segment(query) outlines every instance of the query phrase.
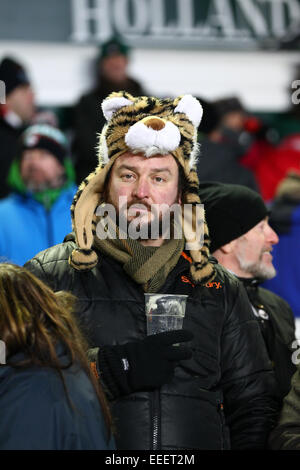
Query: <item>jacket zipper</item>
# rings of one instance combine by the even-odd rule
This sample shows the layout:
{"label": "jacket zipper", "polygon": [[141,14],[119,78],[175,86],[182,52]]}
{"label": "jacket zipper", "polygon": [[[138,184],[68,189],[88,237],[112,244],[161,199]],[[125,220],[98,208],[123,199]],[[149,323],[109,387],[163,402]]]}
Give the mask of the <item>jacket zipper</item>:
{"label": "jacket zipper", "polygon": [[217,403],[217,409],[220,421],[221,433],[221,450],[224,450],[229,449],[229,443],[228,443],[225,430],[226,424],[224,413],[224,405],[222,401],[218,400]]}
{"label": "jacket zipper", "polygon": [[47,211],[47,217],[48,235],[48,246],[50,247],[54,245],[53,229],[53,225],[52,224],[50,211]]}
{"label": "jacket zipper", "polygon": [[51,208],[49,198],[46,194],[43,201],[43,205],[46,215],[47,233],[48,247],[50,247],[54,245],[53,227],[51,219]]}
{"label": "jacket zipper", "polygon": [[46,209],[47,228],[48,247],[50,247],[54,245],[53,226],[51,218],[51,209],[49,208],[50,209]]}
{"label": "jacket zipper", "polygon": [[[152,437],[152,450],[160,450],[161,446],[161,425],[160,420],[161,422],[160,407],[160,391],[155,389],[152,393]],[[185,271],[187,266],[184,262],[176,272],[176,276]],[[173,277],[171,278],[169,277],[166,282],[163,291],[167,291],[168,287],[173,281]]]}
{"label": "jacket zipper", "polygon": [[152,450],[159,450],[160,448],[160,394],[159,390],[154,390],[154,392],[152,392]]}

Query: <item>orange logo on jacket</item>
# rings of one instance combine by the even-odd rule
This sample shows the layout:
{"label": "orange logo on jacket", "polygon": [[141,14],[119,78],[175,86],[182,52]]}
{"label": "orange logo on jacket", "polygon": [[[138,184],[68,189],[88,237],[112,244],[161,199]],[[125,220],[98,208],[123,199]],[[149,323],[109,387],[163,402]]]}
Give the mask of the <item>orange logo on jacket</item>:
{"label": "orange logo on jacket", "polygon": [[220,282],[210,282],[205,285],[207,288],[211,288],[215,287],[217,289],[222,288],[222,286]]}
{"label": "orange logo on jacket", "polygon": [[191,280],[185,276],[181,276],[181,278],[182,282],[191,284],[193,288],[194,287],[196,286],[191,282]]}
{"label": "orange logo on jacket", "polygon": [[[220,282],[210,282],[206,284],[205,287],[210,288],[214,288],[218,289],[222,288],[222,286]],[[195,286],[188,277],[182,275],[181,278],[182,282],[191,284],[193,288]]]}

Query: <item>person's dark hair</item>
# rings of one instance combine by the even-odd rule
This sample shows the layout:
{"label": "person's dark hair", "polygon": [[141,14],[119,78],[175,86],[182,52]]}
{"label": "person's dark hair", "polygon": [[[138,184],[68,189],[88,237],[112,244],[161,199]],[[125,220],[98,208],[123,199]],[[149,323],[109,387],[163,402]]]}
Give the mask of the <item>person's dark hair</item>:
{"label": "person's dark hair", "polygon": [[210,102],[200,97],[197,97],[201,104],[203,109],[203,116],[200,123],[198,127],[198,132],[201,134],[208,135],[217,129],[220,125],[221,121],[221,117],[219,113],[216,105],[212,102]]}
{"label": "person's dark hair", "polygon": [[[62,370],[70,367],[75,361],[82,367],[91,381],[94,387],[103,412],[109,435],[111,430],[112,422],[110,413],[103,390],[91,370],[87,358],[88,345],[77,325],[73,312],[76,299],[71,293],[61,291],[54,293],[50,288],[25,268],[9,263],[0,263],[0,339],[5,342],[7,354],[6,364],[16,368],[24,368],[33,365],[52,368],[58,372],[62,380],[67,397],[70,402]],[[59,344],[65,347],[69,360],[67,364],[61,364],[56,349]],[[22,351],[25,356],[25,360],[14,360],[13,356]]]}
{"label": "person's dark hair", "polygon": [[[186,177],[184,173],[184,171],[181,165],[175,160],[177,164],[178,168],[178,197],[180,197],[182,198],[185,193],[186,190],[188,185]],[[182,202],[184,202],[183,200]]]}

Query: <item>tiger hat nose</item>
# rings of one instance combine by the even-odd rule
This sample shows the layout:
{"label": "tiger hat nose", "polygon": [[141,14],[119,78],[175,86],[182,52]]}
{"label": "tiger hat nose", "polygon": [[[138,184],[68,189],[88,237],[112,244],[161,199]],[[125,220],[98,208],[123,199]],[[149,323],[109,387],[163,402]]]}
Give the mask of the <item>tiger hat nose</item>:
{"label": "tiger hat nose", "polygon": [[154,130],[158,131],[164,128],[165,127],[165,123],[164,120],[158,117],[156,117],[148,116],[150,117],[146,117],[143,121],[144,125],[145,125],[148,127],[153,129]]}

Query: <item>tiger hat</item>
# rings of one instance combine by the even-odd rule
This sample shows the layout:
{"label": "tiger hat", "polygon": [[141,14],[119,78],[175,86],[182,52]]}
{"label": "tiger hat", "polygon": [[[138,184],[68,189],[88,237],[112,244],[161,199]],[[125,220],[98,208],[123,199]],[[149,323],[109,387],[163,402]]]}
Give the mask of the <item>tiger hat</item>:
{"label": "tiger hat", "polygon": [[[71,208],[72,225],[75,235],[77,247],[72,253],[69,259],[70,266],[77,270],[89,270],[96,266],[99,258],[93,248],[93,241],[96,234],[96,209],[103,200],[103,194],[107,175],[113,164],[118,157],[128,151],[133,154],[142,153],[147,157],[171,154],[177,161],[182,168],[186,179],[185,189],[182,195],[182,204],[188,204],[192,209],[192,215],[189,221],[184,220],[183,232],[186,240],[193,240],[196,215],[196,207],[200,202],[198,191],[199,184],[196,169],[198,151],[197,130],[201,120],[203,111],[199,101],[191,95],[185,95],[172,99],[160,99],[153,97],[134,97],[126,92],[112,92],[102,103],[103,113],[107,121],[102,131],[98,136],[98,165],[95,171],[83,180],[74,198]],[[214,266],[208,261],[210,243],[203,209],[201,213],[204,230],[204,239],[189,252],[192,260],[190,271],[193,282],[203,284],[213,279],[214,275]]]}

